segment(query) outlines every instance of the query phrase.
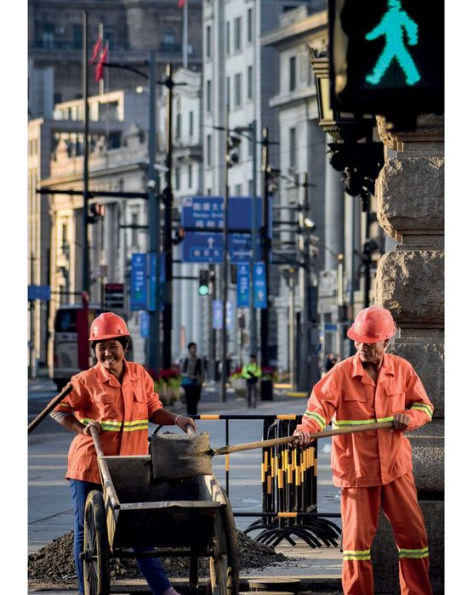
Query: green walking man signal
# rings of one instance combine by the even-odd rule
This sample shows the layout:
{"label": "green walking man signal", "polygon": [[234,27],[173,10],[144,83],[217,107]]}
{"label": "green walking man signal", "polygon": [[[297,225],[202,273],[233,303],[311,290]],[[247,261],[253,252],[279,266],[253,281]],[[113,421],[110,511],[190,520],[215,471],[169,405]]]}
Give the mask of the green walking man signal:
{"label": "green walking man signal", "polygon": [[377,85],[381,80],[393,59],[396,59],[403,71],[405,76],[407,85],[413,85],[420,80],[420,75],[410,54],[405,46],[404,30],[407,36],[407,41],[408,45],[413,46],[418,43],[418,25],[409,17],[405,11],[401,9],[401,0],[388,0],[388,10],[374,29],[365,35],[365,40],[372,41],[383,35],[386,39],[386,44],[375,65],[372,73],[366,76],[365,80],[373,85]]}

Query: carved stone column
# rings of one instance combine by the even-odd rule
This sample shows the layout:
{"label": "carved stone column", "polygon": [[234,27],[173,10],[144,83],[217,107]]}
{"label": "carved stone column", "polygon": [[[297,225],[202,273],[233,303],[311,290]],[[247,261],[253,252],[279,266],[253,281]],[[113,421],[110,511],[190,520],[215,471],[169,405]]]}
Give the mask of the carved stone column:
{"label": "carved stone column", "polygon": [[[385,147],[385,164],[378,177],[375,190],[378,220],[383,229],[398,242],[394,250],[384,255],[379,262],[376,279],[376,303],[392,312],[399,330],[391,350],[410,361],[419,375],[435,408],[433,422],[410,434],[413,452],[415,478],[421,507],[424,515],[429,539],[431,574],[434,593],[443,593],[444,553],[444,444],[444,216],[444,121],[442,117],[430,116],[419,117],[417,131],[393,133],[387,132],[385,118],[378,118],[378,130]],[[397,553],[391,531],[385,518],[381,514],[378,532],[372,551],[375,574],[375,593],[398,593]]]}

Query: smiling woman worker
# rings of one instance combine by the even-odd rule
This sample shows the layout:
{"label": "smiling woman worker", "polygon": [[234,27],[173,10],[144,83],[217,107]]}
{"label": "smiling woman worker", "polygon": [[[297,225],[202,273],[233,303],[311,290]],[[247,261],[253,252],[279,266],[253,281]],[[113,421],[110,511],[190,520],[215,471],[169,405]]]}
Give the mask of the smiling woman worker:
{"label": "smiling woman worker", "polygon": [[[97,359],[97,365],[72,377],[71,382],[73,390],[53,411],[51,416],[63,426],[78,434],[71,443],[68,455],[68,467],[66,477],[69,481],[74,511],[74,553],[80,594],[84,594],[82,563],[78,557],[83,548],[84,508],[87,495],[90,491],[101,488],[96,452],[89,429],[92,424],[100,434],[101,447],[105,455],[146,455],[148,451],[148,422],[164,425],[176,425],[185,431],[188,425],[197,430],[193,420],[164,410],[154,387],[152,379],[141,365],[126,361],[125,356],[128,345],[129,332],[123,319],[109,311],[97,317],[91,325],[89,339]],[[156,558],[137,558],[138,565],[155,595],[178,595],[170,583],[161,562]]]}

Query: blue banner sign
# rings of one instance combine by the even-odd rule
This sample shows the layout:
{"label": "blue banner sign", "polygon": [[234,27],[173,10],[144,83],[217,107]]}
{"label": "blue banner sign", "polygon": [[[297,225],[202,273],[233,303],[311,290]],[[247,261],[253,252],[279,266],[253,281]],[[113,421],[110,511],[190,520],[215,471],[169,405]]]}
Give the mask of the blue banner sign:
{"label": "blue banner sign", "polygon": [[50,301],[51,295],[51,289],[49,285],[28,285],[28,301],[36,300]]}
{"label": "blue banner sign", "polygon": [[141,311],[140,316],[140,336],[145,339],[149,339],[149,316],[148,312],[144,311]]}
{"label": "blue banner sign", "polygon": [[255,262],[253,267],[254,303],[253,302],[254,307],[262,309],[267,308],[267,295],[266,278],[265,265],[262,261],[260,262]]}
{"label": "blue banner sign", "polygon": [[213,300],[212,305],[213,310],[212,311],[212,329],[223,329],[223,315],[222,300]]}
{"label": "blue banner sign", "polygon": [[132,311],[139,310],[146,310],[148,298],[147,267],[147,254],[143,253],[133,253],[131,260],[131,274],[130,297],[130,308]]}
{"label": "blue banner sign", "polygon": [[250,267],[249,263],[239,263],[237,266],[237,308],[246,308],[250,306]]}

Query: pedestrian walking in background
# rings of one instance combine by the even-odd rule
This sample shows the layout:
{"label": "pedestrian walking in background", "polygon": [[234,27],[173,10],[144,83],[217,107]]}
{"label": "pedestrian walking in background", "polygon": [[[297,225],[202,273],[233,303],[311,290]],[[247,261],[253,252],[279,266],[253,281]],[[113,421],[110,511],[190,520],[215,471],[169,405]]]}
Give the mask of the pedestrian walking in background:
{"label": "pedestrian walking in background", "polygon": [[343,541],[342,585],[344,594],[373,594],[373,574],[370,551],[377,527],[379,510],[381,505],[392,526],[399,553],[399,576],[401,593],[409,595],[430,595],[432,591],[429,579],[429,558],[427,536],[422,513],[418,503],[412,468],[411,445],[403,432],[417,428],[432,420],[433,407],[417,374],[409,362],[401,357],[385,353],[389,340],[395,334],[396,329],[391,313],[385,309],[374,306],[361,311],[346,335],[355,342],[356,354],[338,363],[314,386],[303,417],[295,432],[298,445],[304,446],[313,442],[308,433],[321,432],[334,417],[333,427],[339,428],[379,421],[393,421],[393,429],[387,429],[335,436],[332,440],[332,468],[335,485],[341,487],[341,506]]}
{"label": "pedestrian walking in background", "polygon": [[325,372],[329,372],[333,366],[337,363],[337,359],[335,355],[331,352],[327,354],[325,364]]}
{"label": "pedestrian walking in background", "polygon": [[199,400],[200,400],[202,385],[205,379],[205,366],[202,358],[197,356],[197,344],[191,341],[188,345],[188,352],[189,356],[183,360],[181,369],[182,375],[182,386],[185,392],[187,415],[196,415]]}
{"label": "pedestrian walking in background", "polygon": [[241,372],[242,377],[246,378],[247,386],[247,399],[248,407],[256,408],[257,399],[258,393],[258,383],[261,376],[261,367],[257,364],[256,357],[253,353],[250,357],[250,362],[244,365]]}
{"label": "pedestrian walking in background", "polygon": [[[189,425],[196,431],[196,426],[191,418],[174,414],[164,410],[162,404],[154,390],[153,380],[142,365],[125,360],[130,335],[124,320],[113,313],[107,312],[97,317],[91,325],[89,339],[97,360],[95,366],[72,377],[70,381],[73,389],[51,413],[51,417],[67,429],[78,434],[71,443],[68,455],[68,467],[66,477],[69,481],[74,513],[74,554],[80,595],[84,594],[83,569],[80,554],[83,550],[84,532],[84,514],[87,495],[94,490],[102,491],[101,482],[93,440],[90,434],[90,427],[94,426],[99,433],[102,450],[106,456],[123,455],[148,455],[148,421],[162,425],[177,425],[186,432]],[[153,593],[157,595],[179,595],[171,585],[164,568],[158,558],[137,558],[135,558]]]}

